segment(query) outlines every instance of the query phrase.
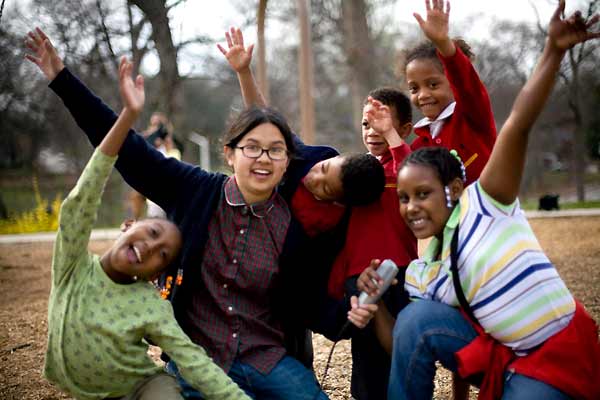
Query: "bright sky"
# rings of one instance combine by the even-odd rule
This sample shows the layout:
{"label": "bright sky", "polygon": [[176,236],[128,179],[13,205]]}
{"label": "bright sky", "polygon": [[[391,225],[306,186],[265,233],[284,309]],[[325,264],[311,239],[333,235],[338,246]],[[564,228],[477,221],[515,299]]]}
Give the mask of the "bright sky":
{"label": "bright sky", "polygon": [[[452,0],[451,5],[451,23],[455,26],[461,26],[466,38],[472,37],[485,38],[488,34],[489,20],[493,18],[535,22],[536,18],[534,7],[538,10],[541,20],[547,22],[557,4],[557,0]],[[173,34],[176,41],[202,35],[219,38],[223,38],[226,30],[231,26],[237,26],[242,23],[244,19],[234,7],[231,1],[221,0],[208,7],[206,1],[200,0],[189,0],[174,9],[171,14]],[[397,0],[394,4],[378,10],[380,15],[393,15],[399,24],[417,24],[412,14],[415,11],[425,15],[425,0]],[[267,42],[274,39],[281,40],[282,26],[272,21],[267,20]],[[567,14],[586,3],[585,0],[569,0],[567,6]],[[144,66],[147,73],[157,72],[157,60],[147,59]],[[255,28],[245,30],[246,43],[256,43]],[[190,61],[186,62],[185,58],[181,58],[180,68],[182,73],[187,74],[190,70]],[[216,47],[204,46],[201,51],[207,51],[214,56],[220,55]],[[467,19],[472,24],[469,30],[464,29]],[[8,10],[14,3],[9,1],[6,5]],[[295,40],[295,37],[287,37],[287,40]],[[474,15],[479,17],[473,21]]]}
{"label": "bright sky", "polygon": [[[541,20],[548,21],[557,4],[557,0],[453,0],[451,4],[451,22],[457,25],[466,20],[473,21],[473,16],[480,16],[469,30],[469,36],[487,37],[490,18],[508,19],[515,21],[529,21],[533,23],[537,20],[534,7],[538,10]],[[187,37],[202,34],[219,38],[223,37],[225,31],[231,26],[237,26],[244,20],[229,1],[219,1],[219,7],[206,7],[205,1],[195,0],[189,0],[184,4],[178,7],[172,15],[177,37]],[[393,5],[382,8],[378,11],[384,15],[394,15],[399,24],[416,24],[412,12],[418,12],[425,16],[425,0],[397,0]],[[267,39],[278,37],[281,27],[267,20]],[[246,43],[255,43],[255,29],[245,30]],[[575,9],[577,4],[582,4],[582,0],[572,0],[567,3],[567,13]],[[181,64],[183,73],[187,67]]]}

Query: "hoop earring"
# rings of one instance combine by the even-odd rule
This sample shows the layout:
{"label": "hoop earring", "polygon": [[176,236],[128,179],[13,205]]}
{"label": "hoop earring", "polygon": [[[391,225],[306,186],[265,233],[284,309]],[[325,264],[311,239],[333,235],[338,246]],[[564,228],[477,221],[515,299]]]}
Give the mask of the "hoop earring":
{"label": "hoop earring", "polygon": [[446,204],[448,208],[452,208],[453,206],[453,202],[450,195],[450,190],[448,186],[446,186],[444,187],[447,203],[448,204]]}

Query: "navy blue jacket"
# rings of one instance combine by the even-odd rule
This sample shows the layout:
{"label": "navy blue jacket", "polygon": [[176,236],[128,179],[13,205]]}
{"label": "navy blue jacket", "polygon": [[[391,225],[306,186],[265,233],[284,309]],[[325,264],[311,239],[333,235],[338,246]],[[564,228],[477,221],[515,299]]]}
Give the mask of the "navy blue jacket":
{"label": "navy blue jacket", "polygon": [[[196,166],[165,157],[146,142],[143,137],[131,129],[119,153],[116,168],[130,186],[159,205],[182,232],[183,240],[182,248],[173,268],[183,270],[183,284],[174,294],[172,301],[177,319],[192,292],[197,286],[193,284],[201,278],[199,273],[208,233],[208,226],[222,193],[222,187],[227,177],[223,174],[207,172]],[[297,220],[292,217],[280,259],[280,278],[272,297],[274,311],[283,322],[287,352],[308,364],[312,358],[303,347],[307,342],[307,337],[302,338],[305,328],[310,328],[329,337],[335,336],[334,331],[344,317],[347,305],[326,298],[326,282],[335,256],[343,244],[344,222],[337,229],[310,240]],[[48,86],[60,97],[78,125],[85,133],[94,147],[98,145],[117,119],[117,115],[65,67]],[[325,146],[306,146],[297,138],[297,157],[291,161],[279,191],[288,204],[300,181],[315,163],[335,156],[339,153],[333,148]]]}

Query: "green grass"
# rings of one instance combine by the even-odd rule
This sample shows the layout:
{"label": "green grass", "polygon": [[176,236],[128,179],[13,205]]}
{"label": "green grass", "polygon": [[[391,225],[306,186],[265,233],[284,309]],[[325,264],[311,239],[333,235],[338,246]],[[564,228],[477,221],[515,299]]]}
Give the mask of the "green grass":
{"label": "green grass", "polygon": [[[571,209],[581,209],[596,208],[600,208],[600,200],[589,201],[583,202],[579,202],[561,203],[559,199],[560,210]],[[531,210],[538,210],[538,203],[537,199],[527,199],[522,201],[521,200],[521,205],[522,209],[530,211]]]}

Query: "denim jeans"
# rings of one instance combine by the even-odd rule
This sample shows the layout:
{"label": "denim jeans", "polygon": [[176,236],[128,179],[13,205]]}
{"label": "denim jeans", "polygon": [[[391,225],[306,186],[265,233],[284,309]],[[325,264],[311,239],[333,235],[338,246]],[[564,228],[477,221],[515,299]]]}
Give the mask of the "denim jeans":
{"label": "denim jeans", "polygon": [[[456,372],[457,366],[454,353],[470,343],[477,335],[472,326],[456,308],[435,301],[421,300],[410,304],[398,314],[393,333],[393,345],[392,362],[388,398],[396,400],[407,399],[415,400],[432,398],[436,368],[435,362],[438,361],[449,370]],[[562,392],[542,382],[514,373],[506,372],[502,399],[511,400],[538,398],[557,400],[568,399]]]}
{"label": "denim jeans", "polygon": [[[325,400],[329,398],[321,389],[313,373],[293,357],[284,356],[267,375],[263,374],[250,365],[235,360],[229,372],[229,377],[250,397],[254,399],[309,400]],[[181,387],[184,398],[189,399],[203,399],[202,395],[187,383],[181,376],[174,362],[170,361],[167,365],[167,371],[176,376]]]}

